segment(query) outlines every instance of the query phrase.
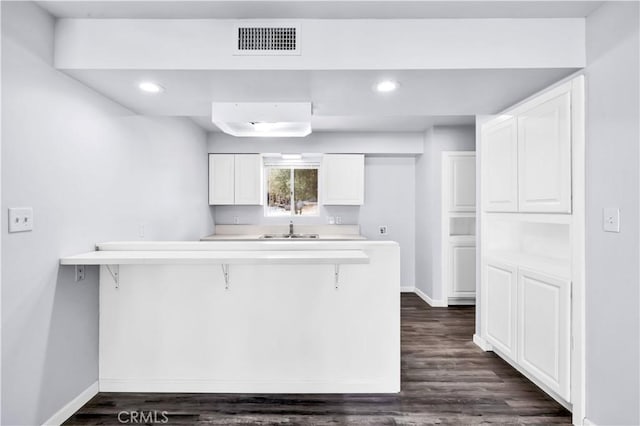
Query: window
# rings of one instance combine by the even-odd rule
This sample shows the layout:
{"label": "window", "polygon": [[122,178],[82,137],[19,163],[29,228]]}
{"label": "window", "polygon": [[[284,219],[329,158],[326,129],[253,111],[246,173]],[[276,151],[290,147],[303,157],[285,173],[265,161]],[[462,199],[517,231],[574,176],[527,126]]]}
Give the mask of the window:
{"label": "window", "polygon": [[265,216],[271,217],[296,216],[319,216],[318,195],[318,166],[296,166],[276,165],[266,167],[267,203],[265,203]]}

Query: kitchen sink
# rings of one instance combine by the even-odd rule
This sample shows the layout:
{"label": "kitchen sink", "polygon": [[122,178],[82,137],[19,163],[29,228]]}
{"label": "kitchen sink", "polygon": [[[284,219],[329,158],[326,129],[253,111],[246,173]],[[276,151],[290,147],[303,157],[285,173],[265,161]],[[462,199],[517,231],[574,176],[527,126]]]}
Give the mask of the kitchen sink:
{"label": "kitchen sink", "polygon": [[265,234],[260,237],[262,239],[318,239],[320,235],[316,234]]}

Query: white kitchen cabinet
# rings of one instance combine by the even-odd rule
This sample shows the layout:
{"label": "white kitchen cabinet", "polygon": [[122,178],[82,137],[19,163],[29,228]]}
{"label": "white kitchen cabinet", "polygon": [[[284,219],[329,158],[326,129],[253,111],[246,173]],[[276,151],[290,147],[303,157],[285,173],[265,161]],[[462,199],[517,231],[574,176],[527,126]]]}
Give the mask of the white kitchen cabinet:
{"label": "white kitchen cabinet", "polygon": [[444,165],[447,169],[449,190],[449,212],[474,212],[476,208],[476,158],[475,153],[462,152],[460,153],[448,153]]}
{"label": "white kitchen cabinet", "polygon": [[518,210],[518,141],[517,120],[512,117],[494,124],[486,125],[482,132],[482,178],[483,184],[482,203],[484,211],[497,212],[514,212]]}
{"label": "white kitchen cabinet", "polygon": [[450,271],[450,286],[449,297],[458,298],[475,298],[476,292],[476,248],[475,239],[470,241],[452,242],[449,247]]}
{"label": "white kitchen cabinet", "polygon": [[514,360],[516,359],[517,283],[517,269],[514,265],[490,259],[483,264],[482,272],[483,276],[482,297],[483,302],[482,309],[484,333],[486,340],[508,357]]}
{"label": "white kitchen cabinet", "polygon": [[569,396],[570,382],[570,288],[571,284],[569,280],[557,278],[521,267],[518,274],[518,363],[530,373],[566,400],[570,400]]}
{"label": "white kitchen cabinet", "polygon": [[231,154],[209,154],[209,205],[233,205],[235,198],[235,175],[234,171],[235,155]]}
{"label": "white kitchen cabinet", "polygon": [[442,236],[440,249],[442,258],[442,293],[446,295],[447,304],[474,304],[476,295],[475,226],[476,192],[476,151],[447,151],[442,153],[441,173],[441,228]]}
{"label": "white kitchen cabinet", "polygon": [[[579,76],[535,95],[502,113],[482,126],[480,166],[482,207],[481,211],[480,248],[482,270],[480,288],[481,343],[485,343],[564,406],[571,404],[574,410],[574,421],[582,421],[585,413],[583,404],[585,392],[584,359],[585,217],[585,102],[584,76]],[[509,193],[508,197],[496,196]]]}
{"label": "white kitchen cabinet", "polygon": [[253,205],[262,204],[262,162],[260,154],[209,154],[209,205],[234,205],[238,204]]}
{"label": "white kitchen cabinet", "polygon": [[258,205],[262,204],[262,197],[263,191],[262,187],[263,179],[263,175],[262,160],[260,155],[252,154],[239,154],[235,156],[235,192],[235,205]]}
{"label": "white kitchen cabinet", "polygon": [[519,212],[548,212],[571,213],[571,126],[570,93],[565,91],[559,95],[518,114],[518,178]]}
{"label": "white kitchen cabinet", "polygon": [[321,202],[325,205],[364,205],[364,155],[358,154],[325,154],[322,159],[321,176],[322,174],[322,197]]}

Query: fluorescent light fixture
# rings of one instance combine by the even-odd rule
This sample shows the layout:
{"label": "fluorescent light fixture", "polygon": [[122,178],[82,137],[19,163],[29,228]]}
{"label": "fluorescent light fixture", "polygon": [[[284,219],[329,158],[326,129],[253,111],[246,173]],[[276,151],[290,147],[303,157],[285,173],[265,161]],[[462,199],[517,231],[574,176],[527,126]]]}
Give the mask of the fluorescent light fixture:
{"label": "fluorescent light fixture", "polygon": [[160,93],[164,91],[164,88],[158,84],[150,81],[142,81],[144,82],[140,82],[138,86],[141,91],[154,94]]}
{"label": "fluorescent light fixture", "polygon": [[264,102],[234,103],[216,103],[212,103],[212,122],[224,132],[237,137],[304,137],[311,133],[311,102],[293,102],[271,103]]}
{"label": "fluorescent light fixture", "polygon": [[391,80],[385,80],[378,82],[375,86],[375,90],[378,92],[385,93],[395,91],[398,87],[399,86],[398,82]]}
{"label": "fluorescent light fixture", "polygon": [[300,154],[281,154],[281,158],[284,160],[300,160],[302,159],[302,155]]}

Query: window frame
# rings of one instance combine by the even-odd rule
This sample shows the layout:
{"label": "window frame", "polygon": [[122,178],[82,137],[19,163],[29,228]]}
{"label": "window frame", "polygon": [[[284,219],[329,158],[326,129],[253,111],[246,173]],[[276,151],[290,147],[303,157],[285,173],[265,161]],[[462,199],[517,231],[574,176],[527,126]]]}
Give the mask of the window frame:
{"label": "window frame", "polygon": [[[263,214],[264,218],[282,218],[305,217],[316,218],[320,216],[320,164],[318,163],[281,161],[266,163],[263,168],[264,178],[263,180],[264,184],[263,193],[265,201],[264,205]],[[318,178],[317,189],[317,208],[315,214],[301,215],[296,215],[293,205],[295,201],[295,170],[316,169]],[[284,215],[268,215],[270,207],[269,202],[269,177],[271,169],[289,169],[290,173],[290,207],[289,214]]]}

